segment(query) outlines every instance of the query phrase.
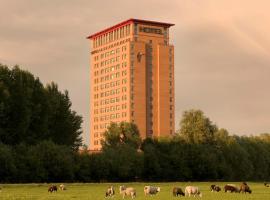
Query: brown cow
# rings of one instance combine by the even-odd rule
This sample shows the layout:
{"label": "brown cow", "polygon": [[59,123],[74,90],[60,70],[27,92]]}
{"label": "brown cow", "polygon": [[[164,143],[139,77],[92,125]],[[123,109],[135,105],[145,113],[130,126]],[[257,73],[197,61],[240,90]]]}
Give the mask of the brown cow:
{"label": "brown cow", "polygon": [[232,192],[236,192],[239,193],[239,189],[233,184],[227,184],[224,186],[224,190],[225,192],[230,191],[232,194]]}
{"label": "brown cow", "polygon": [[48,192],[52,192],[50,193],[54,192],[57,192],[57,186],[55,185],[53,185],[48,188]]}
{"label": "brown cow", "polygon": [[216,191],[217,192],[221,191],[221,188],[217,185],[212,185],[211,184],[210,189],[212,192]]}
{"label": "brown cow", "polygon": [[249,187],[246,182],[243,182],[240,186],[240,192],[245,193],[247,192],[251,194],[252,192],[250,188]]}
{"label": "brown cow", "polygon": [[185,195],[181,188],[179,187],[174,187],[173,190],[173,196],[176,196],[174,197],[179,196],[185,196]]}

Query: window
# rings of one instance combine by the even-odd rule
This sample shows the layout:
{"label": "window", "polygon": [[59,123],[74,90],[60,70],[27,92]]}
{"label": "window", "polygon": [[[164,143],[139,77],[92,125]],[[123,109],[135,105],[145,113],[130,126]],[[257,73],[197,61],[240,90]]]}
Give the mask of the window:
{"label": "window", "polygon": [[115,107],[113,106],[111,106],[111,111],[114,111],[115,109]]}
{"label": "window", "polygon": [[123,84],[127,83],[127,79],[122,79],[122,84]]}
{"label": "window", "polygon": [[125,70],[126,71],[122,71],[122,76],[123,76],[127,75],[127,71]]}
{"label": "window", "polygon": [[122,98],[123,101],[127,99],[127,96],[125,95],[123,95]]}

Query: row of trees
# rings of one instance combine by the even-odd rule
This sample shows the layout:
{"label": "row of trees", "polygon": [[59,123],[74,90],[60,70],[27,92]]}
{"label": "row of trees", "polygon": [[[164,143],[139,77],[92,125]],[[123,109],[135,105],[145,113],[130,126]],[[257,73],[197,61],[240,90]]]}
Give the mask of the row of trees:
{"label": "row of trees", "polygon": [[32,74],[17,67],[11,69],[0,64],[0,182],[64,182],[79,181],[83,182],[102,181],[178,181],[241,180],[270,180],[270,134],[262,134],[256,137],[236,136],[229,135],[227,130],[219,128],[199,110],[191,110],[184,112],[180,125],[180,130],[171,138],[148,138],[142,141],[136,124],[122,122],[121,124],[112,123],[105,133],[105,139],[102,144],[103,148],[101,153],[89,154],[86,150],[80,153],[76,150],[81,146],[81,128],[82,118],[71,110],[71,103],[67,91],[63,93],[59,91],[56,84],[52,83],[45,86]]}
{"label": "row of trees", "polygon": [[134,124],[124,123],[117,124],[113,123],[111,125],[105,133],[105,140],[103,144],[103,153],[94,156],[102,158],[104,165],[98,165],[105,167],[98,170],[104,169],[105,173],[95,174],[95,180],[106,179],[124,181],[128,180],[161,181],[193,181],[198,180],[202,181],[217,180],[238,180],[270,180],[270,134],[263,134],[256,136],[230,136],[227,130],[219,128],[199,110],[189,110],[184,113],[180,125],[180,129],[174,137],[168,138],[148,138],[142,141],[138,136],[138,130]]}
{"label": "row of trees", "polygon": [[[0,144],[0,161],[1,165],[0,172],[1,182],[70,182],[74,181],[85,182],[116,181],[215,181],[239,181],[243,180],[270,181],[270,134],[264,134],[254,137],[249,137],[229,136],[224,129],[217,132],[223,132],[223,137],[217,136],[215,140],[211,144],[205,143],[193,143],[187,142],[180,134],[172,138],[154,139],[149,138],[142,141],[136,136],[137,130],[135,124],[123,123],[120,124],[112,124],[107,133],[106,141],[104,141],[102,153],[90,154],[87,151],[79,153],[66,146],[56,144],[50,141],[43,141],[35,145],[30,145],[21,144],[13,146]],[[111,137],[110,131],[114,130],[115,137]]]}

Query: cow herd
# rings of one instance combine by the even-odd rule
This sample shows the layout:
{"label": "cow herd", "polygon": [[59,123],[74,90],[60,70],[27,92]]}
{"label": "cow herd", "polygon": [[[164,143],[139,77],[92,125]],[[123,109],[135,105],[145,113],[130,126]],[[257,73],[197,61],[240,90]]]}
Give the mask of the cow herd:
{"label": "cow herd", "polygon": [[[248,186],[246,182],[242,182],[244,183],[241,183],[240,187],[238,187],[234,184],[227,184],[224,186],[224,190],[225,192],[238,193],[247,193],[251,194],[252,192],[252,191],[249,186]],[[221,191],[221,188],[219,186],[211,185],[211,191]],[[217,189],[219,190],[216,190]]]}
{"label": "cow herd", "polygon": [[[174,187],[173,190],[173,196],[202,196],[202,194],[199,189],[198,187],[192,186],[187,186],[185,189],[185,194],[180,187]],[[132,187],[120,186],[119,188],[119,192],[122,197],[125,198],[126,196],[130,196],[132,199],[136,197],[136,189]],[[161,188],[160,187],[150,186],[145,186],[144,188],[144,192],[145,196],[150,196],[155,195],[160,192]],[[113,186],[111,186],[106,190],[105,195],[105,197],[112,197],[115,195],[115,191]]]}
{"label": "cow herd", "polygon": [[[186,196],[188,197],[193,196],[197,196],[202,197],[202,194],[200,190],[197,186],[187,186],[184,191],[179,187],[173,187],[172,191],[172,195],[175,197],[182,196]],[[224,192],[237,193],[247,193],[251,194],[253,192],[252,191],[246,182],[242,182],[239,187],[234,184],[227,184],[223,187]],[[130,196],[132,199],[136,197],[136,189],[132,187],[127,187],[123,185],[119,187],[119,194],[124,198]],[[161,190],[161,188],[160,187],[152,186],[145,186],[143,189],[145,197],[146,196],[150,196],[158,194]],[[64,184],[60,184],[58,188],[55,184],[50,186],[49,185],[48,192],[51,192],[49,193],[57,192],[57,191],[59,187],[59,190],[65,190],[67,189],[65,185]],[[105,197],[112,197],[115,195],[115,191],[113,186],[110,186],[105,192]],[[218,192],[222,191],[221,187],[217,185],[211,185],[210,187],[210,191],[214,192]],[[270,183],[264,183],[265,188],[266,187],[270,187]],[[2,192],[2,188],[0,186],[0,192]]]}
{"label": "cow herd", "polygon": [[[202,194],[198,186],[187,186],[184,191],[179,187],[173,187],[172,191],[172,195],[175,197],[180,196],[185,196],[189,197],[194,196],[202,197]],[[240,187],[238,187],[234,184],[226,184],[224,187],[224,192],[239,193],[247,193],[251,194],[252,192],[250,188],[246,182],[242,182],[244,183],[241,183]],[[119,189],[119,194],[124,198],[129,195],[132,199],[136,197],[136,189],[132,187],[120,186]],[[152,186],[145,186],[143,190],[145,196],[154,195],[158,194],[161,190],[161,188],[160,187]],[[112,197],[115,195],[115,191],[113,186],[111,186],[106,190],[105,195],[105,197]],[[210,187],[210,191],[214,192],[218,192],[222,191],[221,187],[217,185],[211,185]]]}

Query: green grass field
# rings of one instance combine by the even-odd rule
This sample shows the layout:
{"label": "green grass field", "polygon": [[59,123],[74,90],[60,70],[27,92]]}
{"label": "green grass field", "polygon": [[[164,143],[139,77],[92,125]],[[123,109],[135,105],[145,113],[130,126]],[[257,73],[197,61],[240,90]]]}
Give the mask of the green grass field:
{"label": "green grass field", "polygon": [[[257,183],[247,182],[252,190],[252,194],[226,193],[222,191],[218,193],[211,192],[209,188],[212,183],[208,182],[188,183],[181,182],[173,183],[124,183],[123,184],[117,183],[102,183],[100,184],[96,183],[90,184],[92,183],[82,184],[81,183],[65,184],[67,190],[63,191],[59,191],[54,193],[50,193],[47,191],[49,184],[0,184],[2,190],[0,193],[0,200],[4,199],[19,200],[29,199],[32,200],[43,200],[47,199],[56,200],[66,200],[70,199],[91,200],[100,200],[105,199],[105,190],[111,185],[115,186],[116,194],[112,199],[117,200],[123,199],[119,194],[119,186],[122,185],[131,186],[136,188],[137,194],[136,200],[151,199],[159,200],[182,199],[187,199],[188,197],[172,197],[172,188],[175,186],[179,186],[184,190],[185,186],[190,185],[198,186],[203,193],[202,199],[211,200],[270,200],[270,188],[266,188],[262,183]],[[144,196],[143,189],[144,185],[152,185],[161,187],[161,192],[154,196]],[[226,183],[222,182],[218,183],[213,183],[223,187]],[[125,199],[131,199],[129,196]],[[233,183],[238,185],[241,183]],[[190,197],[192,199],[194,197]]]}

